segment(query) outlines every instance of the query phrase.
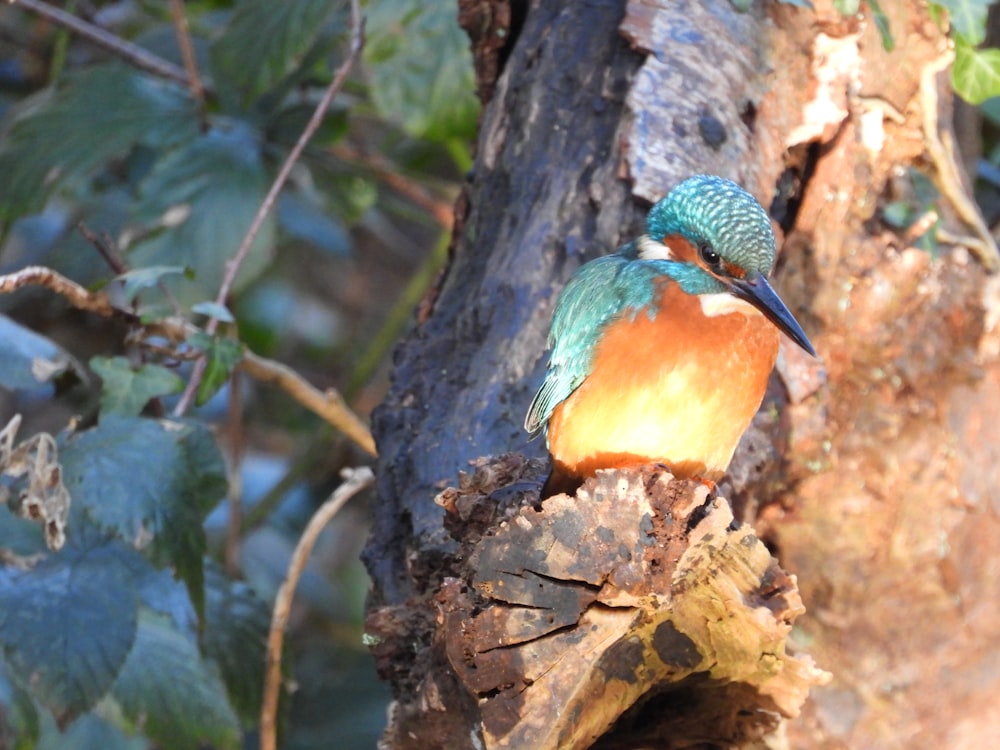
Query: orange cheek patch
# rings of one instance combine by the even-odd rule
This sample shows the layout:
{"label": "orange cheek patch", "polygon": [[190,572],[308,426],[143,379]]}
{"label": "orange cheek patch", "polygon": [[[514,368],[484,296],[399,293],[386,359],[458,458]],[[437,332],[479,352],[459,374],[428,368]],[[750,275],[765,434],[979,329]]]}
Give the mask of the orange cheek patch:
{"label": "orange cheek patch", "polygon": [[722,267],[727,275],[733,278],[742,279],[746,277],[746,271],[737,265],[723,260]]}
{"label": "orange cheek patch", "polygon": [[691,242],[681,235],[666,235],[661,240],[663,244],[670,248],[672,259],[681,262],[697,262],[698,258],[697,248]]}

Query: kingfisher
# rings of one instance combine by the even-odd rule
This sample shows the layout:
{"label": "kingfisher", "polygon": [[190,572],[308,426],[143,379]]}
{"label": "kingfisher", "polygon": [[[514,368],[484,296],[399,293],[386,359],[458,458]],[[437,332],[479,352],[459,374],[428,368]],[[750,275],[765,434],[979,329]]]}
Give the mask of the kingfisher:
{"label": "kingfisher", "polygon": [[545,431],[553,466],[542,495],[572,490],[598,469],[665,463],[675,476],[715,482],[724,474],[740,439],[761,404],[779,350],[779,330],[812,356],[816,353],[804,331],[766,279],[775,259],[776,243],[769,216],[754,197],[730,180],[701,174],[684,180],[649,210],[644,233],[613,253],[583,264],[557,299],[548,342],[551,351],[545,377],[527,412],[524,427],[533,436]]}

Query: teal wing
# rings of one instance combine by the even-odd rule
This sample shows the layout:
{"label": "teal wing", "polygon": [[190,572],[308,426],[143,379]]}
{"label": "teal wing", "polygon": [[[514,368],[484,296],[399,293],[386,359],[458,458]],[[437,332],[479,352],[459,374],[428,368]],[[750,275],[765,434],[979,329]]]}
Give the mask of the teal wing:
{"label": "teal wing", "polygon": [[544,381],[530,404],[523,427],[534,437],[544,429],[556,406],[573,393],[590,373],[595,346],[605,325],[626,310],[636,311],[652,303],[654,289],[652,264],[632,261],[622,252],[599,258],[583,265],[567,285],[558,299],[549,336],[549,345],[552,349]]}

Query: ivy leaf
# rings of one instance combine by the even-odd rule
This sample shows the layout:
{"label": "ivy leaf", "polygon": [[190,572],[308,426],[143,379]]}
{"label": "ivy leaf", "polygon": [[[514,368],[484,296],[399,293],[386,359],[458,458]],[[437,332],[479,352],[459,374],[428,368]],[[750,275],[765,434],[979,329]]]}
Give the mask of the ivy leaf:
{"label": "ivy leaf", "polygon": [[145,608],[140,608],[135,643],[112,691],[126,716],[134,722],[141,724],[146,735],[160,746],[178,750],[197,750],[205,746],[235,748],[239,746],[240,734],[239,722],[227,700],[225,690],[218,677],[204,662],[194,642],[174,626],[170,619]]}
{"label": "ivy leaf", "polygon": [[978,105],[992,97],[1000,96],[1000,50],[996,49],[978,50],[961,37],[955,37],[955,59],[952,70],[952,83],[956,93],[971,104]]}
{"label": "ivy leaf", "polygon": [[71,539],[59,553],[48,556],[33,568],[0,577],[0,640],[11,675],[41,703],[50,709],[60,724],[64,724],[91,708],[111,687],[117,678],[135,639],[138,601],[129,571],[127,556],[136,554],[120,542],[106,539],[92,532]]}
{"label": "ivy leaf", "polygon": [[186,278],[193,279],[193,272],[182,266],[160,266],[149,266],[129,271],[118,276],[115,280],[122,283],[125,300],[131,304],[141,290],[155,286],[161,282],[165,276],[183,274]]}
{"label": "ivy leaf", "polygon": [[988,10],[992,0],[936,0],[933,4],[947,9],[949,18],[953,32],[960,36],[973,46],[977,46],[985,40]]}
{"label": "ivy leaf", "polygon": [[137,416],[151,399],[179,392],[184,386],[183,380],[172,371],[162,366],[150,363],[134,369],[125,357],[106,357],[94,356],[90,362],[90,366],[103,380],[100,409],[102,413],[116,413],[131,416]]}
{"label": "ivy leaf", "polygon": [[457,5],[443,2],[428,3],[417,0],[385,0],[367,5],[367,41],[363,54],[371,79],[370,95],[382,117],[399,124],[410,135],[437,141],[473,137],[479,105],[475,95],[474,73],[467,37],[457,24]]}
{"label": "ivy leaf", "polygon": [[0,315],[0,350],[3,354],[0,358],[0,386],[14,390],[22,389],[27,390],[34,389],[70,369],[80,371],[79,365],[70,354],[49,339],[17,323],[4,315]]}
{"label": "ivy leaf", "polygon": [[146,419],[110,413],[102,416],[98,426],[71,437],[61,449],[64,483],[74,499],[97,523],[137,546],[149,545],[152,558],[157,564],[171,565],[187,586],[195,610],[202,616],[204,609],[203,558],[207,543],[201,523],[226,491],[225,468],[221,454],[207,427],[201,423]]}
{"label": "ivy leaf", "polygon": [[223,34],[213,45],[211,56],[215,76],[227,78],[233,88],[240,92],[243,105],[252,101],[294,72],[303,64],[307,53],[321,35],[326,23],[340,4],[324,0],[284,0],[278,4],[270,0],[243,0],[236,9]]}
{"label": "ivy leaf", "polygon": [[57,90],[50,90],[25,102],[0,149],[0,219],[10,219],[38,210],[48,196],[68,178],[87,174],[111,158],[125,153],[139,142],[159,148],[174,145],[197,135],[196,107],[187,89],[115,64],[91,66],[83,72],[67,74]]}
{"label": "ivy leaf", "polygon": [[206,367],[197,391],[195,401],[197,406],[204,405],[229,380],[235,367],[243,359],[243,349],[239,342],[231,338],[216,336],[211,336],[204,332],[198,332],[188,339],[191,345],[203,351],[206,357]]}
{"label": "ivy leaf", "polygon": [[[197,276],[189,283],[178,285],[168,282],[168,286],[183,304],[189,305],[215,297],[222,280],[226,260],[237,250],[267,191],[268,179],[261,156],[260,136],[244,123],[230,122],[227,128],[218,127],[160,159],[140,186],[141,195],[133,219],[148,227],[159,227],[137,243],[129,252],[135,266],[182,265],[197,269]],[[273,217],[265,220],[237,277],[237,289],[259,274],[270,261],[275,241],[275,222]]]}
{"label": "ivy leaf", "polygon": [[206,614],[202,645],[205,655],[219,666],[222,678],[228,689],[231,703],[244,720],[253,723],[258,718],[262,699],[264,670],[266,659],[266,644],[271,618],[268,606],[245,583],[229,580],[217,567],[211,566],[206,570]]}

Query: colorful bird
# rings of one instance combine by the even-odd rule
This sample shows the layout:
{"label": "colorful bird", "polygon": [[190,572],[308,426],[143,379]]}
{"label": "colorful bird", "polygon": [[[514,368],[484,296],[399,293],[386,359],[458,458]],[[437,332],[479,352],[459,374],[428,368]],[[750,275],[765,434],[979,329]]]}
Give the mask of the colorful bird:
{"label": "colorful bird", "polygon": [[816,354],[805,333],[766,279],[775,259],[775,240],[768,214],[751,195],[731,181],[712,176],[695,176],[685,180],[649,210],[645,233],[612,254],[583,264],[558,298],[549,338],[551,353],[545,378],[530,406],[523,426],[533,436],[545,430],[554,468],[543,492],[570,491],[598,469],[663,462],[677,476],[715,481],[723,476],[739,440],[761,404],[778,351],[780,329],[809,354]]}

